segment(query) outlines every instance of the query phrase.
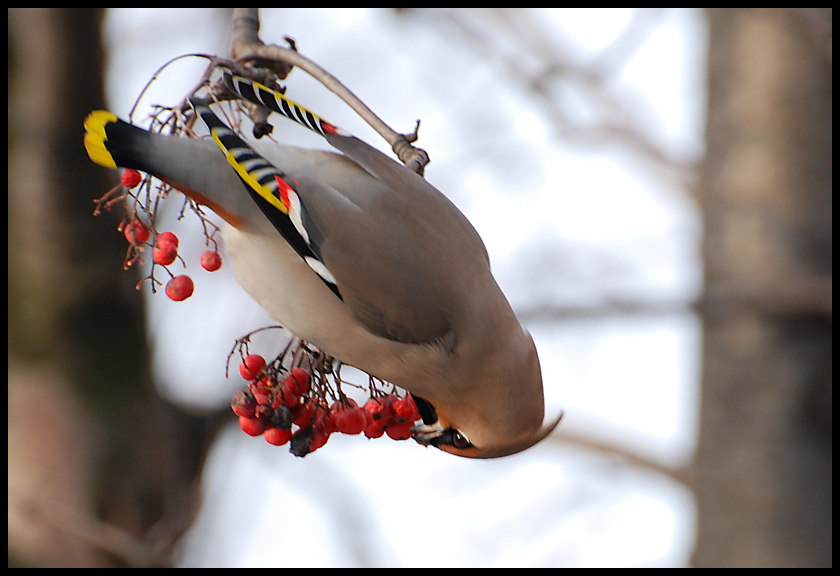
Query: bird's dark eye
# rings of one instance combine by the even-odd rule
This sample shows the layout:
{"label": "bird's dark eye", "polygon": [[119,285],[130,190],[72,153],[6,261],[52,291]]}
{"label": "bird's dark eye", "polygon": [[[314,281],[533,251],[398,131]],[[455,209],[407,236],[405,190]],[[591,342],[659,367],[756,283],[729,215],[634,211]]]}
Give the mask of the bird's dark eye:
{"label": "bird's dark eye", "polygon": [[422,442],[438,447],[446,445],[452,446],[458,449],[474,448],[474,446],[463,433],[454,428],[451,427],[435,435],[433,434]]}
{"label": "bird's dark eye", "polygon": [[462,433],[458,431],[454,431],[454,433],[452,436],[452,445],[457,448],[462,449],[473,446],[468,439]]}

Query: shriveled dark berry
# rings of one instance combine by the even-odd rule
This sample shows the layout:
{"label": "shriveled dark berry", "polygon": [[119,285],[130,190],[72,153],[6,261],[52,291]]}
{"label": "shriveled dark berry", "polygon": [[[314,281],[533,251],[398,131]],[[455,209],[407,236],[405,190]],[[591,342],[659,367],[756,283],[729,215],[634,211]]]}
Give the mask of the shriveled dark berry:
{"label": "shriveled dark berry", "polygon": [[274,428],[284,430],[289,430],[294,419],[292,412],[288,407],[282,405],[275,409],[271,421],[271,426]]}

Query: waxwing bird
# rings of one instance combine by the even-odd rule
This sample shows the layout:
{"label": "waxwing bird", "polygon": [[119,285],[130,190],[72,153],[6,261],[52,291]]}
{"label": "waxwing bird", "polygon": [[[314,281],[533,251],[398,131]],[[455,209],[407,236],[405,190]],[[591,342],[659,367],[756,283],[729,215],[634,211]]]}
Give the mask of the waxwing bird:
{"label": "waxwing bird", "polygon": [[194,110],[209,128],[212,138],[199,139],[153,134],[102,111],[92,112],[85,121],[85,145],[92,160],[103,166],[137,169],[156,176],[217,213],[226,223],[221,232],[238,282],[276,320],[296,336],[310,342],[341,361],[412,392],[425,422],[414,429],[414,439],[459,456],[482,458],[500,457],[522,451],[549,435],[559,420],[543,427],[544,403],[542,380],[536,348],[492,276],[484,243],[464,215],[440,192],[415,173],[361,141],[261,85],[225,72],[225,81],[244,97],[282,113],[295,110],[341,154],[256,142],[247,145],[207,107],[190,100]]}

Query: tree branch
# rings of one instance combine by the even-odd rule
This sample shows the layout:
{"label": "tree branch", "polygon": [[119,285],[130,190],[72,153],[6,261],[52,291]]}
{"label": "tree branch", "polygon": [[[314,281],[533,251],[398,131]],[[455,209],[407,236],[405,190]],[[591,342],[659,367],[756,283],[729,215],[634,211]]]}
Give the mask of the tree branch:
{"label": "tree branch", "polygon": [[251,61],[256,67],[269,69],[282,79],[286,78],[295,66],[305,71],[344,101],[349,106],[391,145],[392,149],[398,157],[408,168],[421,175],[429,161],[428,153],[411,145],[416,139],[420,121],[412,134],[401,134],[392,129],[353,93],[336,78],[313,61],[298,53],[293,40],[286,38],[291,48],[286,48],[276,45],[266,45],[259,38],[259,18],[258,9],[238,8],[234,10],[231,52],[232,59],[242,62]]}

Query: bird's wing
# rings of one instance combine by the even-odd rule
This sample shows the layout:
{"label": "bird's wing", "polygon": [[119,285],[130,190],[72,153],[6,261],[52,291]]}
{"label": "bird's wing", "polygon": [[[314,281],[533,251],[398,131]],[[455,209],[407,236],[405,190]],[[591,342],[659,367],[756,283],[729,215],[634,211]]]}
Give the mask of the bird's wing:
{"label": "bird's wing", "polygon": [[463,299],[486,281],[490,273],[486,250],[479,236],[467,219],[446,197],[422,178],[365,143],[261,84],[223,71],[225,84],[244,99],[283,115],[323,135],[343,156],[311,153],[304,158],[287,158],[293,149],[264,146],[259,148],[268,159],[291,176],[309,218],[325,264],[335,278],[341,294],[356,317],[375,334],[406,342],[429,342],[446,338],[469,306]]}
{"label": "bird's wing", "polygon": [[[344,303],[361,324],[374,334],[402,342],[427,343],[447,339],[468,303],[463,300],[489,271],[484,245],[475,230],[451,202],[423,179],[352,136],[330,134],[328,140],[345,155],[303,150],[277,145],[258,145],[261,156],[242,141],[221,143],[153,134],[121,121],[107,112],[93,112],[86,122],[86,143],[92,158],[105,154],[104,165],[136,168],[160,177],[212,208],[236,227],[263,230],[268,219]],[[206,108],[199,110],[206,120],[218,119]],[[265,200],[273,195],[274,204]]]}

